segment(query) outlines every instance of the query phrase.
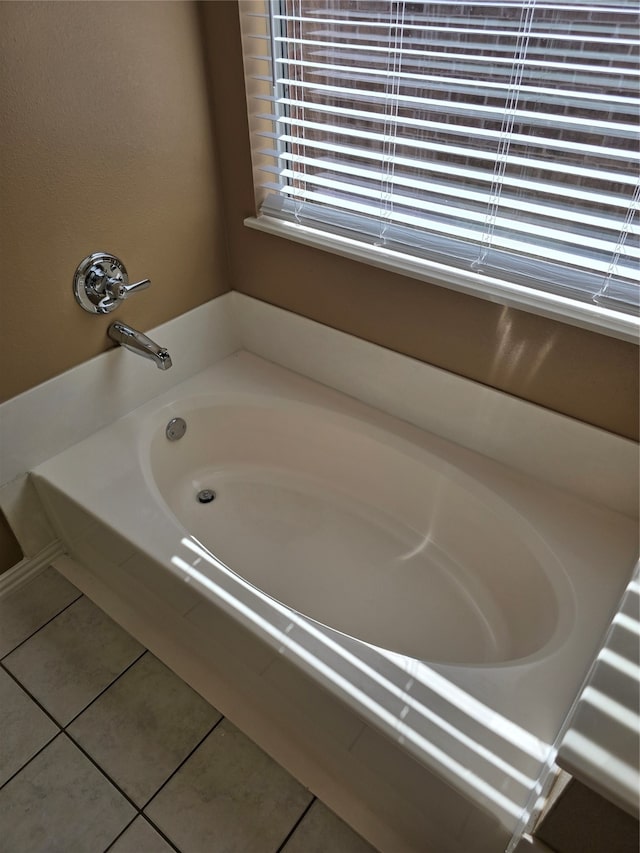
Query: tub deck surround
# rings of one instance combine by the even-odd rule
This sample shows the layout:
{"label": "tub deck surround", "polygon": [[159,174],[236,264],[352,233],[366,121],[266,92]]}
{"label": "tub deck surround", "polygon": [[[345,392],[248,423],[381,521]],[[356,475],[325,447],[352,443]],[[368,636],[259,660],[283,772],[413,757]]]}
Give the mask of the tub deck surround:
{"label": "tub deck surround", "polygon": [[[411,759],[421,781],[413,790],[428,792],[408,817],[397,802],[384,819],[410,838],[430,801],[434,851],[502,850],[536,798],[540,776],[554,757],[554,742],[617,607],[637,554],[637,527],[634,520],[436,436],[247,353],[236,353],[34,469],[34,481],[51,521],[76,563],[74,582],[82,586],[83,570],[89,584],[130,590],[129,607],[149,596],[172,617],[175,632],[208,631],[251,671],[255,696],[266,690],[277,662],[285,662],[301,681],[339,700],[340,732],[360,732],[354,741],[342,740],[318,714],[313,723],[329,744],[323,759],[334,773],[356,774],[365,766],[382,778],[386,767]],[[187,421],[186,437],[174,443],[163,438],[167,422],[178,415]],[[441,608],[418,583],[426,570],[437,576]],[[344,816],[366,836],[361,802]],[[218,492],[212,504],[198,505],[194,494],[204,487]],[[347,553],[356,572],[337,574],[338,559]],[[396,577],[392,584],[384,567],[392,564]],[[316,584],[319,576],[332,578],[329,587]],[[327,529],[314,525],[320,515]],[[295,716],[289,723],[295,741]]]}
{"label": "tub deck surround", "polygon": [[0,504],[25,554],[32,558],[52,544],[53,534],[41,511],[39,502],[34,500],[26,475],[34,466],[71,446],[135,408],[241,347],[233,314],[233,293],[227,293],[153,329],[149,333],[175,354],[171,371],[158,371],[147,361],[117,346],[15,397],[0,404]]}
{"label": "tub deck surround", "polygon": [[[637,474],[640,456],[637,444],[519,399],[236,292],[230,292],[148,331],[174,354],[174,367],[166,372],[149,370],[150,364],[116,347],[0,405],[0,504],[26,555],[34,556],[52,542],[51,532],[25,481],[29,470],[236,350],[243,349],[316,380],[415,425],[566,490],[629,515],[638,515]],[[42,416],[55,411],[56,417]]]}
{"label": "tub deck surround", "polygon": [[[640,564],[637,564],[620,606],[607,633],[605,641],[594,662],[588,681],[565,727],[565,734],[559,745],[557,763],[583,782],[637,819],[639,815],[640,770],[635,759],[640,753],[640,692],[637,687],[640,674]],[[602,742],[601,729],[608,723],[610,735],[606,743]]]}

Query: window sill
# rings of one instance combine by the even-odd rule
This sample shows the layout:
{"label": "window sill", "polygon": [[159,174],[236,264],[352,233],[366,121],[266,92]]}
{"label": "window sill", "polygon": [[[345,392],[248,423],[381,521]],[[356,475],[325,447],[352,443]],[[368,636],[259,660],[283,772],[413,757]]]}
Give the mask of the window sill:
{"label": "window sill", "polygon": [[244,224],[253,229],[288,239],[393,272],[477,297],[636,344],[640,343],[640,321],[637,317],[598,306],[582,303],[557,295],[509,284],[500,280],[470,272],[462,271],[423,259],[413,258],[386,248],[362,244],[355,240],[266,216],[245,218]]}

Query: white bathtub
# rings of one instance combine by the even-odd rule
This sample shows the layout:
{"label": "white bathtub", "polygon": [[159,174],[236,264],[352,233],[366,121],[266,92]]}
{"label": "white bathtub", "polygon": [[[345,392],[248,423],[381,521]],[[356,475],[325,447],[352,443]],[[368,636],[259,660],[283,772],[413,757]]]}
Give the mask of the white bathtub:
{"label": "white bathtub", "polygon": [[[140,639],[167,659],[210,699],[382,849],[466,853],[503,850],[533,808],[545,770],[553,761],[555,740],[632,571],[637,549],[635,522],[412,427],[320,385],[243,353],[230,357],[37,468],[33,477],[52,521],[74,561],[60,565],[107,609],[118,595],[127,607],[112,615],[136,629],[132,613],[141,613]],[[185,437],[171,443],[165,436],[166,423],[176,416],[187,421]],[[188,646],[205,662],[196,673],[190,668]],[[204,488],[215,492],[215,500],[201,505],[195,496]],[[183,657],[172,657],[174,647],[185,642]]]}

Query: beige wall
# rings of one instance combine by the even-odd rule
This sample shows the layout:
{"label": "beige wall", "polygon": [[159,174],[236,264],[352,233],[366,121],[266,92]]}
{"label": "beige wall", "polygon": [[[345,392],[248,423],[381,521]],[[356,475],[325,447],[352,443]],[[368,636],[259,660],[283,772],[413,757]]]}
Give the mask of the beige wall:
{"label": "beige wall", "polygon": [[638,348],[633,345],[454,292],[411,280],[245,228],[241,222],[254,211],[244,94],[237,0],[201,4],[206,37],[218,148],[224,168],[222,178],[233,288],[358,336],[628,437],[638,437]]}
{"label": "beige wall", "polygon": [[[0,207],[0,400],[7,399],[107,349],[111,344],[105,335],[108,324],[117,317],[144,331],[228,290],[226,257],[197,9],[192,2],[0,2]],[[74,270],[86,254],[105,250],[121,256],[133,280],[151,277],[152,288],[135,296],[108,317],[87,314],[75,303],[71,286]]]}

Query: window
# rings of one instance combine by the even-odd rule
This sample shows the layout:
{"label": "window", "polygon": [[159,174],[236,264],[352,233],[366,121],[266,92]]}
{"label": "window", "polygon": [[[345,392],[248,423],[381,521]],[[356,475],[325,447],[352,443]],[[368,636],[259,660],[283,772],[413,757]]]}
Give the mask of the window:
{"label": "window", "polygon": [[440,283],[591,326],[608,328],[613,334],[635,338],[640,297],[638,101],[638,9],[635,0],[606,0],[602,2],[525,0],[426,3],[397,0],[274,0],[265,4],[245,3],[245,62],[250,78],[250,108],[262,227],[285,230],[293,236]]}

